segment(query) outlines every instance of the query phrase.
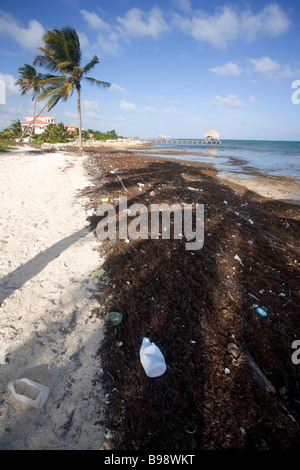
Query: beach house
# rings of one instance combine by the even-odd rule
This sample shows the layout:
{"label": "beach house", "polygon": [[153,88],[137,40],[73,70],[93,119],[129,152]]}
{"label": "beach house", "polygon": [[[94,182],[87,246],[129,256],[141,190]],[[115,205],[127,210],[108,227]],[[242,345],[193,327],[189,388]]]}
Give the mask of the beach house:
{"label": "beach house", "polygon": [[[56,124],[55,122],[55,118],[51,116],[45,115],[41,115],[35,119],[34,124],[34,133],[37,134],[41,134],[49,124]],[[26,130],[24,129],[32,122],[33,118],[33,116],[25,116],[25,121],[21,123],[22,127],[22,130]]]}

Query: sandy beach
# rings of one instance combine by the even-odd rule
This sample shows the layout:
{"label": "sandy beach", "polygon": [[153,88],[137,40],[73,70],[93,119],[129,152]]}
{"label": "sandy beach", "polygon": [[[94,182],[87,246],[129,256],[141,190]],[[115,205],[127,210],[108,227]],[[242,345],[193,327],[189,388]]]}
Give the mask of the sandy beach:
{"label": "sandy beach", "polygon": [[[300,339],[299,244],[299,206],[277,198],[285,188],[283,180],[273,193],[270,184],[268,198],[237,181],[220,179],[212,166],[200,163],[135,155],[127,144],[86,148],[82,154],[71,148],[48,148],[43,151],[27,147],[0,156],[1,172],[0,224],[1,262],[0,298],[0,344],[1,396],[0,449],[100,449],[162,451],[237,449],[296,449],[299,443],[300,401],[300,368],[291,361],[293,340]],[[184,240],[100,240],[94,235],[99,217],[86,218],[87,210],[96,209],[104,198],[117,208],[120,195],[127,195],[128,204],[141,203],[149,207],[151,203],[203,203],[205,208],[205,242],[202,250],[186,251]],[[49,397],[43,408],[35,409],[18,402],[7,388],[7,382],[25,377],[50,387]],[[139,351],[142,339],[147,336],[165,353],[167,372],[157,379],[147,378],[140,364]],[[104,320],[108,311],[120,311],[124,317],[117,327]],[[106,271],[103,279],[90,278],[91,272],[101,267]],[[267,310],[267,318],[257,314],[257,306]]]}
{"label": "sandy beach", "polygon": [[[92,384],[100,369],[101,365],[96,353],[103,336],[102,321],[93,317],[91,313],[96,304],[94,297],[97,282],[89,274],[102,265],[97,250],[97,242],[86,221],[85,200],[81,194],[82,189],[90,183],[83,165],[84,157],[59,152],[43,152],[27,146],[0,156],[0,215],[0,261],[1,269],[0,292],[0,371],[1,404],[0,449],[84,449],[99,449],[106,429],[94,424],[101,419],[102,409],[98,401],[102,399],[101,387]],[[43,408],[35,409],[15,399],[7,387],[8,382],[24,377],[47,386],[50,390],[49,397]]]}

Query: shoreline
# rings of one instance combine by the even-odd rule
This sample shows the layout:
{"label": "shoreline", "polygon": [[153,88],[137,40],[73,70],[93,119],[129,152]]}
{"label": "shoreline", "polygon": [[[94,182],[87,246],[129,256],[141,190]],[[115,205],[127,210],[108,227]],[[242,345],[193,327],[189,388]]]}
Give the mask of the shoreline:
{"label": "shoreline", "polygon": [[[210,162],[198,161],[179,158],[183,153],[178,150],[163,149],[163,152],[148,144],[138,141],[130,142],[114,143],[116,144],[109,143],[99,144],[89,148],[87,144],[83,151],[88,153],[99,152],[133,152],[137,158],[144,158],[149,160],[158,158],[162,160],[180,162],[191,166],[198,165],[208,168],[214,171],[215,176],[222,181],[227,181],[227,184],[232,184],[241,186],[256,193],[262,197],[279,200],[288,203],[296,205],[300,205],[300,186],[293,176],[280,176],[272,175],[251,170],[245,172],[246,178],[238,174],[234,175],[230,172],[226,173],[225,171],[216,168],[214,164]],[[139,154],[137,150],[142,149],[145,153]],[[151,150],[151,153],[147,153],[147,150]],[[189,153],[185,151],[185,156]],[[72,147],[72,151],[76,150]]]}
{"label": "shoreline", "polygon": [[[2,448],[49,449],[149,450],[154,452],[231,449],[297,449],[299,444],[300,410],[298,404],[300,368],[291,361],[293,340],[300,339],[299,244],[300,219],[298,207],[285,201],[263,197],[241,185],[220,179],[217,170],[209,164],[166,158],[136,156],[134,149],[107,145],[82,151],[51,147],[44,150],[27,147],[28,154],[24,157],[22,150],[0,156],[5,166],[2,226],[4,249],[2,254],[8,276],[12,269],[26,276],[4,286],[15,291],[1,306],[2,317],[1,332],[7,352],[0,365],[4,372],[0,384],[3,389],[2,414]],[[123,240],[98,240],[95,231],[99,218],[92,216],[86,221],[87,211],[100,206],[104,199],[117,208],[120,195],[126,195],[130,203],[141,203],[148,207],[153,203],[202,203],[205,209],[204,244],[201,250],[187,251],[183,239]],[[16,402],[6,389],[6,382],[27,373],[30,379],[52,386],[46,406],[32,417],[32,410]],[[166,359],[167,369],[164,375],[153,380],[145,375],[139,360],[139,350],[143,337],[148,337],[160,347]],[[28,259],[43,262],[36,253],[45,250],[56,241],[82,228],[82,237],[63,253],[49,253],[48,265],[27,263]],[[116,326],[106,320],[106,314],[111,311],[122,312],[122,322]],[[90,278],[91,271],[102,267],[101,278]],[[264,308],[268,314],[265,319],[257,314],[256,307]]]}

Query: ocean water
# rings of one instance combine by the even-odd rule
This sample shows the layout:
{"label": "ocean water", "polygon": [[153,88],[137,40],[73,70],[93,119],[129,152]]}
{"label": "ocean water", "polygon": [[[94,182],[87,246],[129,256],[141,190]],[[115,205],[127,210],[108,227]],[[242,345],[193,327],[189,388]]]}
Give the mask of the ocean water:
{"label": "ocean water", "polygon": [[222,140],[220,144],[197,144],[190,140],[188,144],[156,143],[153,147],[153,151],[156,155],[166,157],[163,153],[159,154],[159,149],[168,150],[174,150],[181,153],[174,155],[170,155],[171,158],[176,158],[185,160],[212,163],[220,173],[220,176],[237,176],[241,178],[252,178],[259,174],[263,174],[278,176],[286,176],[294,178],[296,182],[300,184],[300,142],[274,141],[234,140]]}

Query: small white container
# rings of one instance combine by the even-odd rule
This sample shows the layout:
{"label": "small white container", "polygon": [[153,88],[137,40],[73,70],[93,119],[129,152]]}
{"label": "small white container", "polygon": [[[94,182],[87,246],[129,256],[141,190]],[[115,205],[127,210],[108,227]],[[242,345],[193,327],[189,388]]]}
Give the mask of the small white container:
{"label": "small white container", "polygon": [[140,350],[140,359],[147,376],[153,378],[158,377],[164,374],[166,370],[166,363],[163,355],[159,348],[147,338],[144,338]]}
{"label": "small white container", "polygon": [[22,378],[8,383],[8,387],[11,392],[16,399],[24,403],[36,408],[41,408],[46,402],[48,398],[49,392],[49,388],[43,385],[30,380],[25,378]]}

